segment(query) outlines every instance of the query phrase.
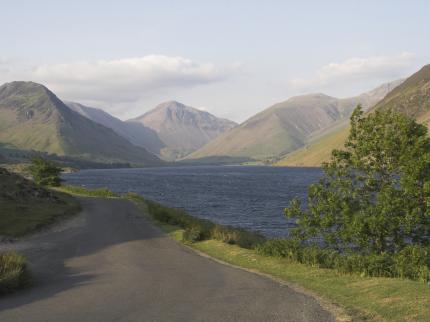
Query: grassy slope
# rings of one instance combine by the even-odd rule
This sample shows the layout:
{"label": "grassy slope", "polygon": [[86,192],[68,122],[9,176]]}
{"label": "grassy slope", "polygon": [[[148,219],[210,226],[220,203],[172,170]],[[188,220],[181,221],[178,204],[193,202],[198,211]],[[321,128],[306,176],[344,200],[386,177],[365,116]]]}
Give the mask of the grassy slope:
{"label": "grassy slope", "polygon": [[272,157],[289,151],[293,151],[303,145],[306,138],[309,134],[331,124],[342,117],[339,108],[339,100],[323,95],[316,94],[297,97],[275,105],[254,116],[239,126],[215,139],[199,150],[187,157],[187,159],[195,159],[204,158],[210,156],[224,156],[247,157],[260,160]]}
{"label": "grassy slope", "polygon": [[349,126],[344,126],[335,130],[316,140],[306,146],[287,155],[274,164],[276,166],[301,166],[305,167],[320,166],[322,162],[329,161],[331,156],[332,149],[342,149],[345,141],[349,133]]}
{"label": "grassy slope", "polygon": [[108,128],[92,121],[71,110],[49,90],[41,85],[29,82],[13,82],[0,86],[0,141],[21,149],[30,149],[63,155],[74,156],[100,162],[127,162],[138,165],[157,165],[161,163],[159,159],[144,149],[134,145]]}
{"label": "grassy slope", "polygon": [[[314,268],[279,258],[258,255],[255,251],[213,240],[207,240],[187,245],[212,257],[236,266],[262,273],[305,288],[316,293],[325,299],[342,307],[356,319],[383,321],[427,321],[430,314],[430,286],[419,282],[398,279],[362,277],[357,275],[340,275],[333,270]],[[155,223],[177,241],[182,242],[183,230],[177,227],[160,223]],[[145,202],[133,199],[141,210],[147,215],[147,208]],[[338,317],[342,319],[342,314]]]}
{"label": "grassy slope", "polygon": [[79,204],[74,198],[69,195],[62,193],[50,191],[36,186],[30,181],[25,179],[18,175],[9,173],[5,170],[0,168],[0,235],[10,237],[18,237],[35,231],[54,222],[59,219],[77,212],[80,208]]}
{"label": "grassy slope", "polygon": [[[390,109],[398,111],[415,118],[417,121],[426,125],[430,129],[430,65],[426,65],[419,71],[407,79],[401,84],[392,90],[385,98],[375,105],[372,110],[379,109]],[[339,132],[326,134],[318,140],[299,150],[287,155],[283,158],[275,163],[275,165],[286,166],[318,166],[323,162],[328,161],[330,157],[332,149],[341,149],[348,135],[348,131],[346,128]]]}

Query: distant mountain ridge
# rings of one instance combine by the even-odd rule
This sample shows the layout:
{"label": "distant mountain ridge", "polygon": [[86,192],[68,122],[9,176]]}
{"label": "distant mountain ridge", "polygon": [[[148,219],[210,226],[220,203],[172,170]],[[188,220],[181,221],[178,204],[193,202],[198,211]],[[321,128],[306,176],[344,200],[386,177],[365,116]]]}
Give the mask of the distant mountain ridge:
{"label": "distant mountain ridge", "polygon": [[219,118],[205,111],[202,111],[175,101],[168,101],[157,106],[152,110],[136,118],[127,121],[127,123],[134,124],[139,124],[154,131],[158,136],[164,146],[160,148],[159,153],[164,159],[173,160],[186,156],[204,145],[221,134],[238,125],[236,123],[226,119]]}
{"label": "distant mountain ridge", "polygon": [[87,118],[75,112],[65,105],[57,96],[44,86],[33,82],[22,82],[18,81],[0,85],[0,142],[7,145],[22,149],[29,149],[85,159],[100,162],[125,162],[135,165],[143,166],[148,165],[159,165],[163,163],[156,156],[144,149],[136,146],[110,129]]}
{"label": "distant mountain ridge", "polygon": [[348,119],[357,104],[361,104],[367,109],[378,102],[393,88],[399,84],[400,80],[380,86],[373,90],[354,97],[341,99],[325,95],[320,93],[297,96],[272,106],[252,117],[230,131],[221,135],[197,151],[189,155],[185,159],[203,159],[211,157],[247,157],[254,160],[269,160],[296,150],[305,145],[311,137],[316,137],[320,133],[342,121]]}
{"label": "distant mountain ridge", "polygon": [[113,116],[101,109],[87,106],[79,103],[66,101],[66,105],[76,112],[95,122],[105,126],[111,129],[135,145],[146,149],[154,154],[159,154],[160,150],[164,148],[165,146],[158,136],[156,132],[151,129],[146,127],[141,124],[133,122],[125,122]]}
{"label": "distant mountain ridge", "polygon": [[[398,111],[414,118],[420,123],[424,124],[430,129],[430,65],[426,65],[393,89],[368,112],[378,109],[389,109]],[[321,163],[329,160],[333,149],[342,149],[349,133],[348,122],[342,128],[338,128],[336,132],[328,133],[309,145],[286,156],[277,162],[276,165],[287,166],[319,166]]]}

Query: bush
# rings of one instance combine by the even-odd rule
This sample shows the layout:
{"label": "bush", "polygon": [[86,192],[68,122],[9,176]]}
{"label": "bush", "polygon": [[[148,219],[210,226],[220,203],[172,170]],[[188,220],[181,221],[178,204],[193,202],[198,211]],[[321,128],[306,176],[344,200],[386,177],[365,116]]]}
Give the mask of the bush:
{"label": "bush", "polygon": [[217,240],[230,244],[235,244],[243,248],[252,249],[261,244],[267,239],[260,234],[255,232],[250,232],[240,228],[236,228],[228,226],[224,226],[216,224],[212,229],[210,233],[211,238]]}
{"label": "bush", "polygon": [[37,184],[49,186],[60,186],[61,181],[60,176],[62,169],[58,167],[56,163],[52,161],[46,160],[40,157],[36,157],[31,160],[31,164],[28,168],[34,180]]}
{"label": "bush", "polygon": [[15,252],[6,252],[4,253],[0,253],[0,294],[2,294],[14,291],[28,283],[28,273],[26,267],[26,262],[25,257]]}
{"label": "bush", "polygon": [[285,239],[269,240],[264,243],[257,246],[256,250],[260,255],[269,256],[282,257],[297,262],[315,267],[332,269],[336,269],[339,273],[348,274],[356,273],[363,276],[380,277],[397,277],[426,282],[430,282],[430,251],[428,248],[415,245],[410,245],[394,255],[389,253],[364,255],[350,251],[347,253],[341,253],[335,250],[328,248],[323,248],[316,246],[303,246],[295,240]]}
{"label": "bush", "polygon": [[287,258],[294,261],[300,261],[299,256],[300,249],[299,245],[296,241],[285,239],[271,239],[262,244],[258,245],[256,248],[257,253],[266,256],[280,257]]}
{"label": "bush", "polygon": [[406,247],[401,251],[394,256],[394,264],[396,271],[396,276],[403,278],[408,278],[416,280],[425,281],[430,281],[430,252],[429,248],[420,247],[418,246],[411,245]]}
{"label": "bush", "polygon": [[183,241],[192,243],[206,239],[205,238],[205,231],[201,228],[204,228],[200,225],[193,225],[193,226],[186,228],[183,234]]}

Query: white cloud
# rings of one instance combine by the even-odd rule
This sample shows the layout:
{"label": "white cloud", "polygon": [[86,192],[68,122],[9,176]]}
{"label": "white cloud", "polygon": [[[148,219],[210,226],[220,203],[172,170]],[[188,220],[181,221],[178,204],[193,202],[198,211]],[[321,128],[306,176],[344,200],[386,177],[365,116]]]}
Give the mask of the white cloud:
{"label": "white cloud", "polygon": [[323,66],[316,71],[313,77],[306,79],[300,78],[294,79],[289,82],[291,86],[303,90],[313,90],[327,87],[335,85],[340,85],[345,82],[377,80],[392,80],[399,77],[403,77],[405,72],[412,65],[415,55],[409,52],[405,52],[398,55],[390,56],[377,56],[362,58],[354,57],[339,63],[333,62]]}
{"label": "white cloud", "polygon": [[14,77],[42,83],[61,96],[68,99],[81,100],[91,100],[103,102],[134,102],[152,92],[174,88],[190,87],[219,81],[225,79],[228,75],[227,71],[219,69],[211,63],[199,63],[185,58],[160,55],[150,55],[141,57],[112,60],[103,60],[92,62],[79,62],[39,66],[25,71],[14,73]]}

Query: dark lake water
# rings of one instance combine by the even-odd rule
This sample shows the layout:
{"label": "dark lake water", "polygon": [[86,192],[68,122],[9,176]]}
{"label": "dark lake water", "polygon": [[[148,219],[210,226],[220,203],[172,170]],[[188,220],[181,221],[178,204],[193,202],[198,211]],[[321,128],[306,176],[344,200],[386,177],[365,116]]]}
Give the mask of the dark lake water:
{"label": "dark lake water", "polygon": [[134,192],[150,199],[172,207],[183,208],[193,215],[211,220],[218,223],[242,227],[249,230],[257,230],[270,237],[279,237],[286,236],[293,223],[287,221],[283,214],[283,210],[292,198],[297,197],[305,203],[309,184],[317,182],[321,175],[321,170],[317,168],[297,168],[242,166],[202,166],[200,167],[174,167],[131,169],[85,170],[79,172],[67,174],[63,176],[68,184],[84,186],[90,188],[106,187],[117,193]]}

